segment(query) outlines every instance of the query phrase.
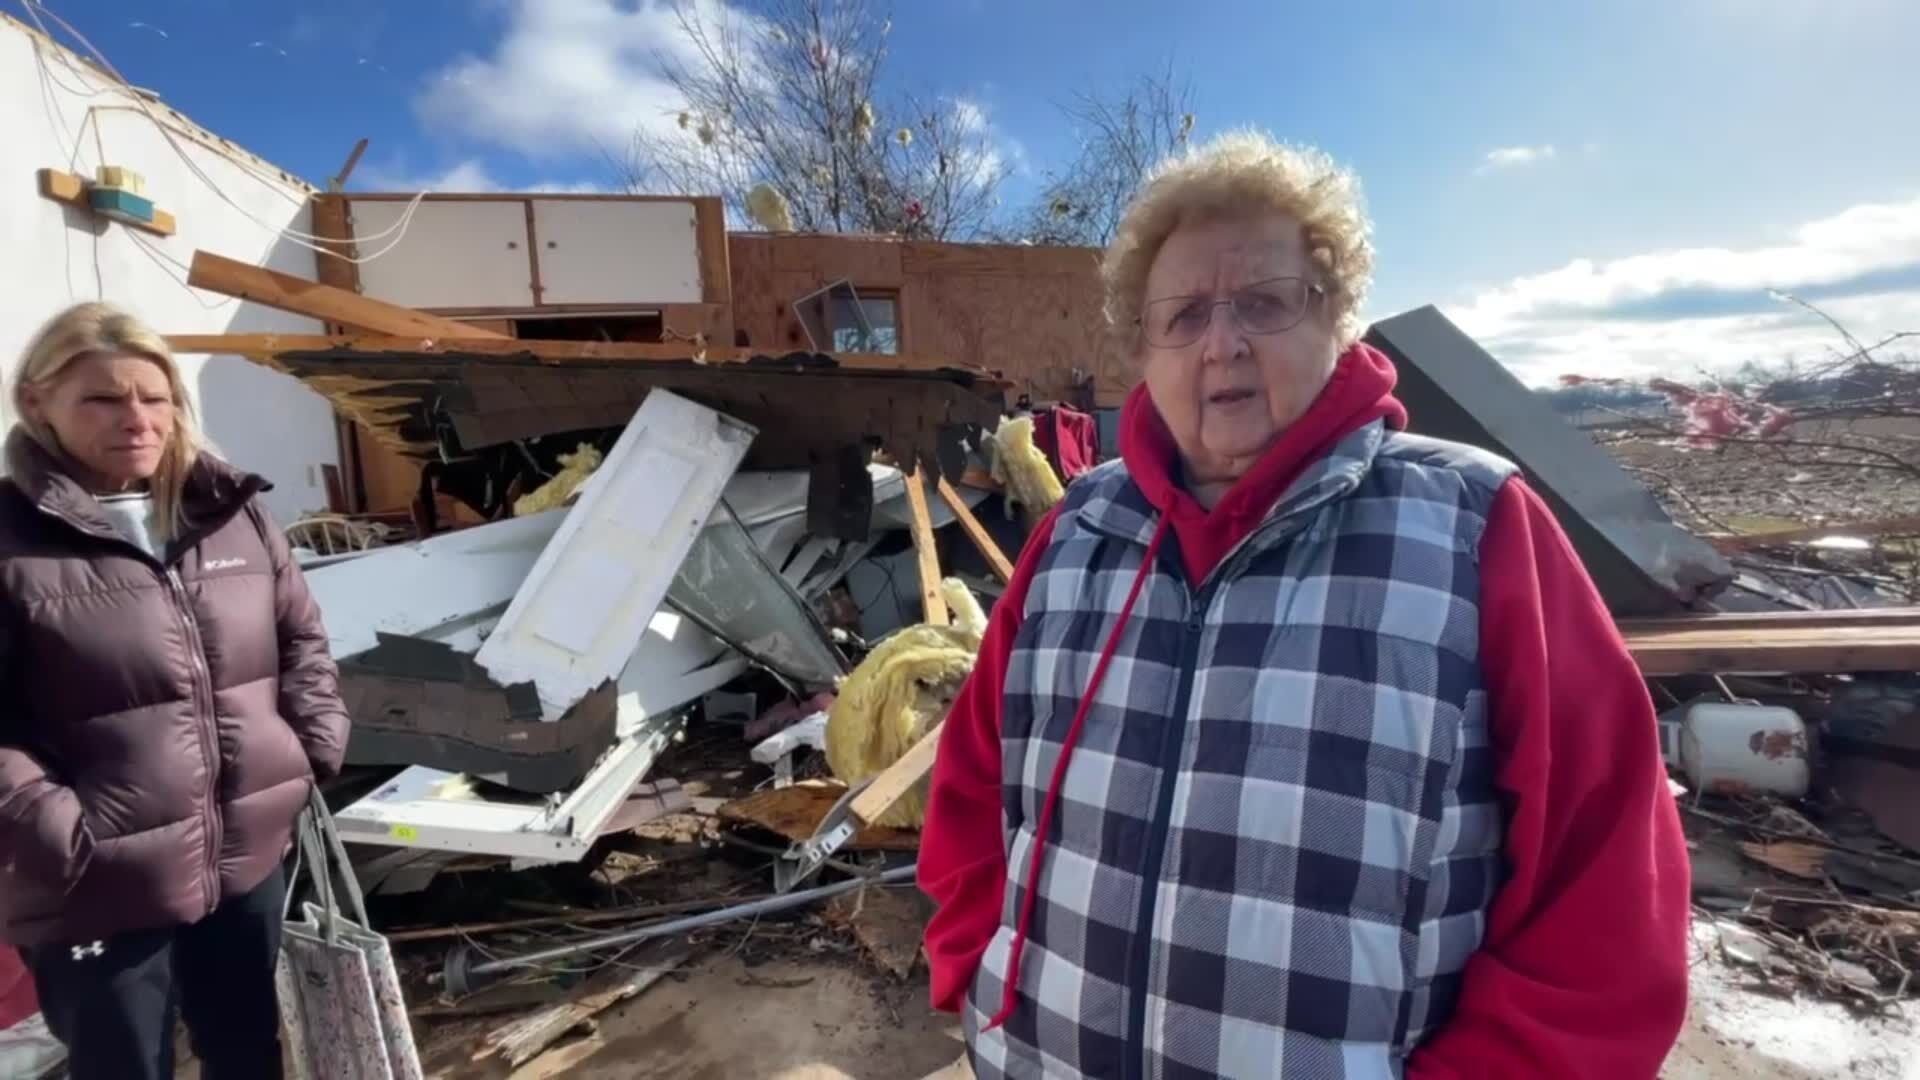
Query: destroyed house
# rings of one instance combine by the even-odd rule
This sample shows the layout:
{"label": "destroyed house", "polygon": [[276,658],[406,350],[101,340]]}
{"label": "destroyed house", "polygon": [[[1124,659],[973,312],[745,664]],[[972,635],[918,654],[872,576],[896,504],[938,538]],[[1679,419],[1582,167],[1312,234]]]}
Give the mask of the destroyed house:
{"label": "destroyed house", "polygon": [[[890,651],[916,623],[958,631],[974,595],[989,608],[1026,531],[1008,503],[1009,411],[1059,402],[1110,415],[1135,380],[1102,326],[1095,251],[728,231],[719,198],[323,192],[220,139],[0,15],[0,106],[24,150],[0,219],[34,256],[4,266],[15,344],[51,311],[98,288],[169,335],[215,442],[266,477],[324,617],[354,725],[348,770],[325,791],[379,924],[422,978],[406,988],[422,1031],[488,1007],[487,990],[553,1004],[496,1031],[474,1056],[529,1057],[694,949],[780,937],[772,915],[826,899],[798,883],[811,871],[851,903],[798,947],[853,942],[808,962],[841,965],[854,949],[910,980],[925,912],[904,882],[919,842],[913,815],[933,754],[925,733],[952,691],[954,645]],[[1883,1006],[1920,966],[1919,882],[1914,774],[1920,751],[1920,616],[1889,590],[1920,558],[1914,519],[1855,522],[1852,548],[1830,546],[1826,519],[1741,537],[1682,527],[1619,456],[1566,424],[1435,309],[1380,319],[1367,338],[1394,360],[1415,430],[1479,445],[1516,461],[1568,530],[1661,708],[1662,753],[1683,782],[1697,899],[1752,924],[1744,938],[1703,918],[1700,930],[1750,951],[1764,932],[1775,977]],[[623,958],[584,979],[548,973],[593,956]],[[889,725],[849,702],[893,690]],[[679,953],[629,952],[633,933],[658,934]],[[104,146],[68,135],[85,118],[105,130]],[[781,1001],[832,999],[823,981]],[[309,233],[356,264],[296,244]],[[1832,793],[1871,820],[1848,825]]]}
{"label": "destroyed house", "polygon": [[[1096,252],[1092,249],[945,243],[879,236],[727,233],[720,199],[611,195],[414,195],[349,193],[314,197],[315,231],[352,258],[379,250],[381,258],[360,265],[320,256],[317,277],[327,284],[511,338],[672,346],[778,357],[797,353],[859,356],[905,370],[957,367],[988,369],[1003,383],[1006,404],[1062,402],[1084,410],[1117,408],[1132,382],[1102,323]],[[397,510],[417,495],[419,467],[363,431],[351,443],[368,510]],[[811,396],[801,408],[827,409],[832,403]]]}

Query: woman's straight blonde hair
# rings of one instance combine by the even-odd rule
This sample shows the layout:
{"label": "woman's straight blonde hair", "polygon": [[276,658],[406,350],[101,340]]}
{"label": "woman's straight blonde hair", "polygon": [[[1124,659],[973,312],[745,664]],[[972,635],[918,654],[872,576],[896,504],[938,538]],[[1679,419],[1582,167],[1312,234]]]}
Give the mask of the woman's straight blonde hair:
{"label": "woman's straight blonde hair", "polygon": [[166,373],[174,406],[173,430],[149,487],[156,506],[155,522],[163,542],[177,537],[184,526],[182,499],[187,478],[203,447],[192,407],[177,362],[163,338],[133,315],[104,302],[85,302],[69,308],[52,317],[27,344],[11,387],[11,401],[19,427],[57,460],[71,461],[53,432],[26,407],[27,390],[51,390],[76,360],[93,354],[135,355],[153,362]]}

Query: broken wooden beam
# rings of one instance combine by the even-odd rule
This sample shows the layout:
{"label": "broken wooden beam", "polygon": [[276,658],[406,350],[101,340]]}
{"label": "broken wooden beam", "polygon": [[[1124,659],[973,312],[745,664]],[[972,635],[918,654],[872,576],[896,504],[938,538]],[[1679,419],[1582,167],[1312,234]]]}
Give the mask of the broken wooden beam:
{"label": "broken wooden beam", "polygon": [[1620,625],[1627,647],[1644,675],[1759,673],[1827,674],[1872,671],[1920,671],[1920,609],[1905,608],[1876,612],[1816,612],[1761,615],[1688,615],[1623,621]]}
{"label": "broken wooden beam", "polygon": [[948,608],[941,592],[941,570],[921,470],[915,468],[906,478],[906,490],[911,518],[911,535],[917,558],[917,566],[922,596],[924,621],[933,626],[947,626],[950,620]]}
{"label": "broken wooden beam", "polygon": [[[165,336],[174,352],[240,356],[263,363],[283,354],[355,353],[364,355],[401,354],[416,357],[425,354],[467,357],[529,358],[547,364],[627,362],[688,362],[697,350],[685,342],[649,343],[518,339],[496,334],[448,340],[446,335],[414,336],[410,333],[377,332],[345,335],[255,333]],[[831,367],[814,361],[789,365],[793,371],[919,373],[950,371],[972,378],[972,385],[986,391],[1009,386],[987,369],[908,356],[845,353],[830,355]],[[708,345],[703,352],[709,366],[751,361],[756,368],[781,371],[783,357],[750,356],[750,350]]]}
{"label": "broken wooden beam", "polygon": [[1010,583],[1014,570],[1013,565],[963,499],[944,477],[938,477],[936,484],[938,492],[953,514],[972,543],[1003,583]]}
{"label": "broken wooden beam", "polygon": [[623,964],[610,967],[582,985],[576,997],[515,1020],[491,1032],[471,1058],[475,1063],[495,1056],[504,1058],[510,1067],[517,1068],[536,1057],[556,1040],[613,1006],[648,989],[683,963],[687,953],[682,950],[637,965]]}
{"label": "broken wooden beam", "polygon": [[418,338],[508,340],[504,336],[469,324],[369,298],[321,283],[231,259],[203,250],[195,252],[188,280],[190,286],[327,322],[335,323],[369,333]]}
{"label": "broken wooden beam", "polygon": [[1784,628],[1804,630],[1827,627],[1905,626],[1920,623],[1920,607],[1889,607],[1864,609],[1707,613],[1622,619],[1616,621],[1616,626],[1629,636],[1657,634],[1683,628],[1688,629],[1725,631],[1740,630],[1774,630]]}

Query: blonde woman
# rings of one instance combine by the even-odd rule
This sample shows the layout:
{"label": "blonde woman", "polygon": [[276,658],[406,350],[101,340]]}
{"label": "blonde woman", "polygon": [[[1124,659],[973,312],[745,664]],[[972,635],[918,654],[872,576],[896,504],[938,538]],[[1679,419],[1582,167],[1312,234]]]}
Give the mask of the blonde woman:
{"label": "blonde woman", "polygon": [[1652,1078],[1680,1028],[1686,1001],[1689,869],[1645,688],[1594,588],[1553,517],[1510,463],[1468,447],[1407,435],[1391,362],[1356,338],[1373,255],[1355,179],[1322,154],[1239,133],[1165,163],[1137,194],[1103,263],[1109,319],[1145,374],[1121,416],[1121,459],[1080,478],[1028,545],[945,728],[921,850],[920,882],[941,906],[927,933],[936,1005],[962,1012],[971,1065],[980,1077]]}
{"label": "blonde woman", "polygon": [[0,938],[23,948],[50,1029],[68,1046],[75,1078],[172,1078],[173,1016],[181,1011],[208,1080],[282,1075],[273,975],[285,888],[281,859],[312,782],[337,769],[348,729],[321,620],[285,541],[256,498],[268,485],[201,450],[181,376],[163,340],[132,317],[103,304],[83,304],[54,317],[28,347],[11,389],[16,423],[5,446],[7,474],[0,488]]}

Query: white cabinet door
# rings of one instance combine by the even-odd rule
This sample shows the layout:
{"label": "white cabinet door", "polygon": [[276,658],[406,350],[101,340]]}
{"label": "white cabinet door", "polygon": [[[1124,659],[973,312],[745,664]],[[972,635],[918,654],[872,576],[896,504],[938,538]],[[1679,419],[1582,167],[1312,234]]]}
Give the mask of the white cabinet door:
{"label": "white cabinet door", "polygon": [[693,202],[573,199],[535,199],[534,205],[534,234],[539,260],[543,305],[699,303],[702,299],[695,213]]}
{"label": "white cabinet door", "polygon": [[[524,201],[435,200],[430,197],[420,203],[402,233],[397,227],[410,203],[396,200],[350,200],[349,209],[359,256],[364,257],[400,240],[389,252],[358,267],[364,295],[403,306],[446,309],[525,308],[534,304]],[[384,236],[377,235],[390,228],[396,230]]]}
{"label": "white cabinet door", "polygon": [[475,659],[502,686],[533,681],[551,720],[627,666],[678,570],[744,456],[756,430],[703,406],[658,389],[650,392],[600,468],[590,478]]}

